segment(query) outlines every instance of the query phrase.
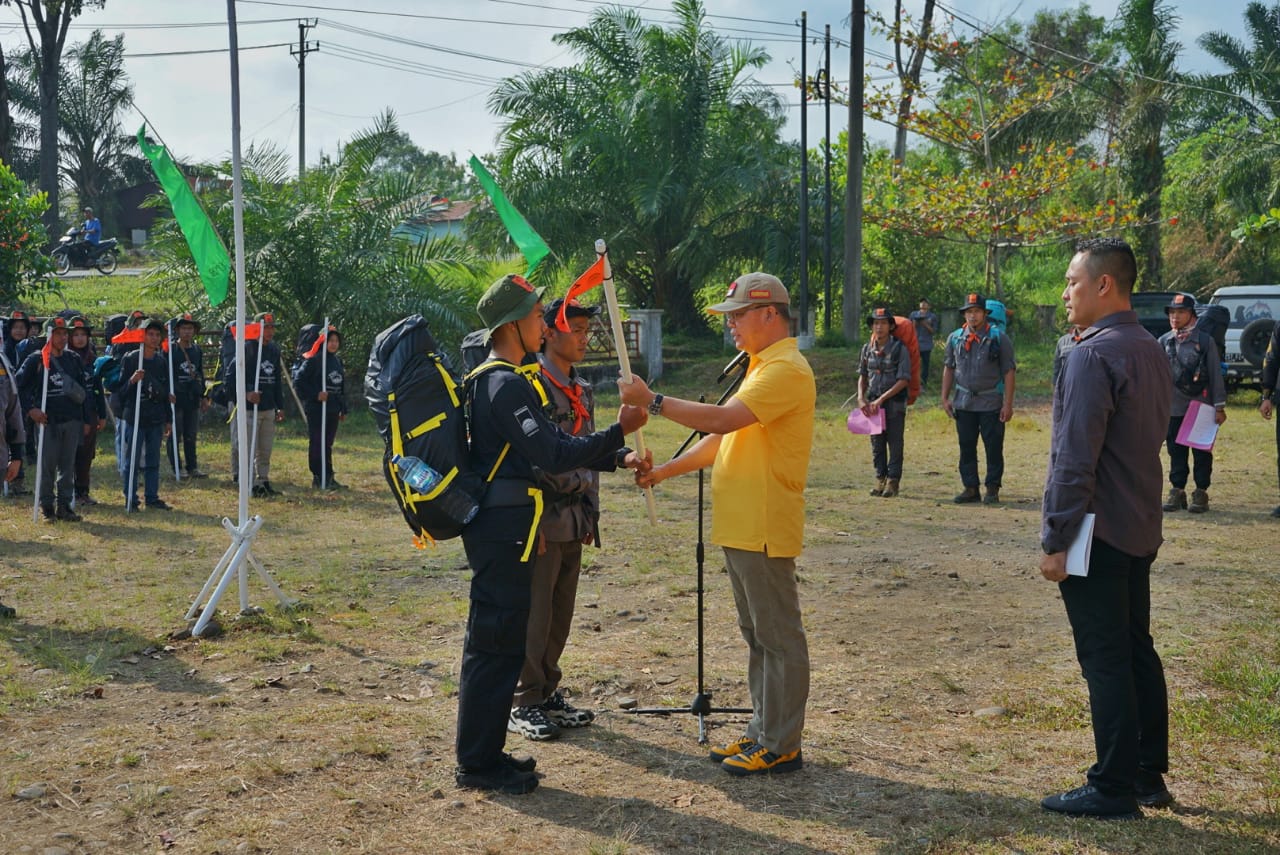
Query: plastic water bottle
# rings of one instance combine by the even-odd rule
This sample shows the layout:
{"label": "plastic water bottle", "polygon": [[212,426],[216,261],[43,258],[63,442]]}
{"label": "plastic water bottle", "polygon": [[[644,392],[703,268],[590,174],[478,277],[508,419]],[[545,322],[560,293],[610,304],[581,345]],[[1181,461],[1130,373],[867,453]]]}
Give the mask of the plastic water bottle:
{"label": "plastic water bottle", "polygon": [[424,495],[428,494],[438,486],[442,479],[442,475],[420,459],[410,456],[393,455],[391,462],[397,466],[401,478],[406,484],[417,492]]}

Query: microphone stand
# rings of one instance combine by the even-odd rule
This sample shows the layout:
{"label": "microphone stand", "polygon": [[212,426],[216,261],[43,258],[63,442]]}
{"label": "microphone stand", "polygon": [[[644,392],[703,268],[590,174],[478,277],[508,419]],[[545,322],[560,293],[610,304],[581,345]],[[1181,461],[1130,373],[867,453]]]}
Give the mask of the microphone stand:
{"label": "microphone stand", "polygon": [[[715,713],[744,714],[754,713],[752,708],[712,707],[712,693],[706,690],[704,680],[704,592],[705,548],[704,535],[705,469],[698,469],[696,566],[697,662],[697,688],[695,696],[687,707],[657,707],[632,709],[629,713],[639,715],[668,715],[674,713],[689,713],[698,716],[698,742],[703,745],[708,742],[705,717]],[[717,383],[734,374],[735,377],[715,404],[720,407],[736,392],[745,376],[749,355],[744,350],[734,357],[721,373]],[[703,437],[706,433],[693,430],[671,458],[678,458],[694,441]],[[704,395],[699,397],[700,404],[706,402]]]}

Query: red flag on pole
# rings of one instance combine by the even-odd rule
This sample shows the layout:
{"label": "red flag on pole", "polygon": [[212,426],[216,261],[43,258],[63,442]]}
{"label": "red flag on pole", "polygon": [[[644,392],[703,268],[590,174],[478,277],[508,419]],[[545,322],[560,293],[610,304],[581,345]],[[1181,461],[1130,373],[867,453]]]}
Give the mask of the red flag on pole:
{"label": "red flag on pole", "polygon": [[605,279],[604,255],[600,255],[596,262],[571,285],[560,308],[556,321],[557,328],[567,332],[569,328],[566,312],[571,301],[580,295],[602,284]]}

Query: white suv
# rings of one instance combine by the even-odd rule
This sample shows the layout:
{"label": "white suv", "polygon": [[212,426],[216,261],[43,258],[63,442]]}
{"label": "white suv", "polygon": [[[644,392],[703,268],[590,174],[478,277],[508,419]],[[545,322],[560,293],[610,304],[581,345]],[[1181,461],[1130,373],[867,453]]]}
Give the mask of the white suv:
{"label": "white suv", "polygon": [[1231,386],[1247,383],[1260,383],[1262,362],[1274,324],[1280,317],[1280,285],[1225,286],[1214,292],[1210,302],[1227,308],[1232,317],[1225,338],[1225,353],[1223,357],[1227,370],[1227,382]]}

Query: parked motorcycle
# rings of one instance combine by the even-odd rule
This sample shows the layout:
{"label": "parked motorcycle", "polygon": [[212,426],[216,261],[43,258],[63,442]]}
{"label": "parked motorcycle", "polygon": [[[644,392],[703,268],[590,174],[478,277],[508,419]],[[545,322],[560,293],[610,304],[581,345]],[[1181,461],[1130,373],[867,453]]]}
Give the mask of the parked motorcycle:
{"label": "parked motorcycle", "polygon": [[52,250],[51,256],[55,262],[57,274],[64,275],[72,268],[83,269],[96,269],[104,275],[109,275],[115,271],[118,263],[117,252],[118,241],[114,238],[103,240],[96,245],[83,240],[81,228],[72,227],[60,238],[59,245]]}

